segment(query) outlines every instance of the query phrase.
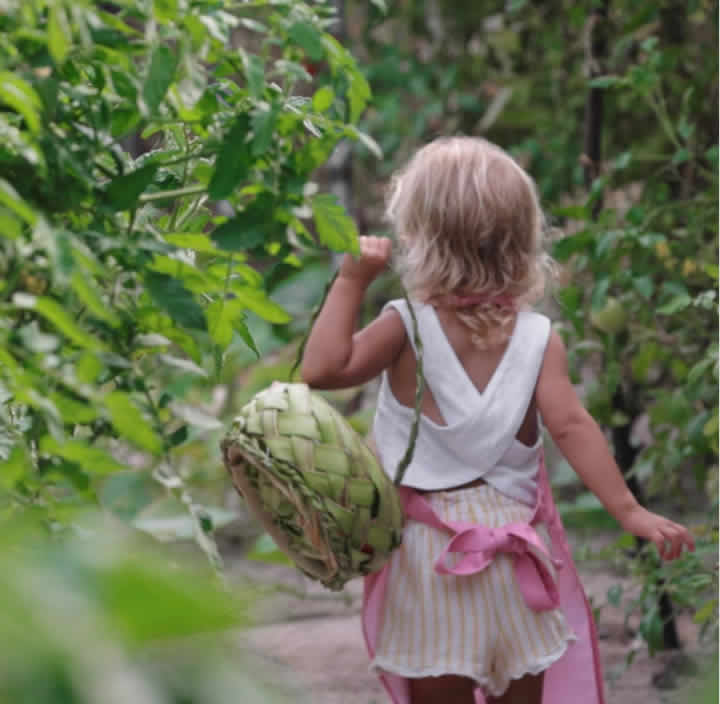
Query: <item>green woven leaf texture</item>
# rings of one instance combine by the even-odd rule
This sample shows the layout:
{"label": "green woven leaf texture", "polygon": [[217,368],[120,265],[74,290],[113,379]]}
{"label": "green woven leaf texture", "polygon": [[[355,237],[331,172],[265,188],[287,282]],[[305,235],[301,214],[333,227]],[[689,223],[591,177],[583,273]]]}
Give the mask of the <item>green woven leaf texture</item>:
{"label": "green woven leaf texture", "polygon": [[400,543],[403,517],[397,491],[363,440],[337,411],[304,384],[275,384],[259,393],[242,409],[222,443],[224,461],[236,487],[277,544],[301,570],[331,589],[338,590],[351,578],[377,571]]}

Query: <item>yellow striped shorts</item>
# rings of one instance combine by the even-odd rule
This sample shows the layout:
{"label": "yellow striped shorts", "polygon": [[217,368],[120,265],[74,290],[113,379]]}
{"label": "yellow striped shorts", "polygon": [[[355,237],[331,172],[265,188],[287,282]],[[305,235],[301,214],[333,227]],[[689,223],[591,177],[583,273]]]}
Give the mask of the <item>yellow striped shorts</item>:
{"label": "yellow striped shorts", "polygon": [[[527,606],[516,584],[511,556],[499,554],[483,572],[468,576],[440,575],[433,570],[435,561],[451,537],[416,520],[407,522],[401,546],[392,554],[379,643],[370,667],[413,678],[453,674],[471,677],[491,696],[500,696],[513,680],[528,674],[538,674],[560,658],[575,637],[560,609],[536,612]],[[486,484],[468,489],[429,493],[425,497],[444,521],[469,521],[495,528],[514,521],[528,522],[534,513],[531,508],[504,495]],[[549,549],[549,538],[544,526],[535,524],[538,533]]]}

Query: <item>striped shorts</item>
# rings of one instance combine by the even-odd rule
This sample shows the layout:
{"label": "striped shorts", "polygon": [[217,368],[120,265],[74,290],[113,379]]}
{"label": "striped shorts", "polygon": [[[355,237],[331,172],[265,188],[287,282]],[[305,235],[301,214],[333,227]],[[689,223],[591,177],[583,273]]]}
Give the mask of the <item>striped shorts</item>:
{"label": "striped shorts", "polygon": [[[422,523],[408,520],[401,545],[392,555],[378,647],[370,667],[411,678],[453,674],[471,677],[490,696],[500,696],[514,679],[543,671],[562,656],[575,637],[560,609],[536,612],[527,606],[515,582],[511,556],[499,554],[483,572],[468,576],[440,575],[432,568],[450,536]],[[447,521],[470,521],[495,528],[510,522],[530,520],[533,512],[531,508],[502,494],[486,484],[466,489],[431,493],[425,496],[439,517]],[[544,526],[535,524],[538,533],[549,548],[549,538]]]}

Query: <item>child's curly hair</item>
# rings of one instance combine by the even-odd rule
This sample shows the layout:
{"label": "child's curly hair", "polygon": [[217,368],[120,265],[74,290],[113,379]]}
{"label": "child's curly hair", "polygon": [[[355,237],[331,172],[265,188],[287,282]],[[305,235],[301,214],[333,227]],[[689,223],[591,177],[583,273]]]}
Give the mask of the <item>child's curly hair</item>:
{"label": "child's curly hair", "polygon": [[[507,153],[482,138],[453,137],[438,139],[420,149],[392,181],[386,213],[396,232],[400,245],[398,266],[407,290],[420,301],[440,304],[447,296],[479,295],[489,300],[457,310],[458,317],[471,330],[473,342],[482,348],[492,347],[507,340],[516,307],[537,300],[543,293],[548,272],[552,271],[552,261],[543,248],[545,222],[533,180]],[[515,306],[499,304],[497,298],[514,300]]]}

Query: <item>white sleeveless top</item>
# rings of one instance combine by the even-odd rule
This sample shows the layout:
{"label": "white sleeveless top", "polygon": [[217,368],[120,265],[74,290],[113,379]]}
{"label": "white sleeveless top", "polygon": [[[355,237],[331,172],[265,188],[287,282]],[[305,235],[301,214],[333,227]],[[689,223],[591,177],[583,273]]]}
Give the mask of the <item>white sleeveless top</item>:
{"label": "white sleeveless top", "polygon": [[[537,475],[542,442],[542,428],[535,446],[524,445],[516,439],[534,392],[550,333],[549,318],[534,312],[520,312],[504,355],[484,390],[478,391],[453,350],[432,306],[414,303],[424,355],[423,369],[425,380],[446,423],[440,426],[422,414],[413,459],[406,471],[402,484],[423,490],[440,490],[454,487],[482,478],[501,493],[529,505],[534,505],[537,491]],[[393,395],[386,370],[382,376],[373,430],[374,438],[383,469],[392,478],[407,447],[415,410],[399,403]],[[415,352],[411,316],[404,299],[387,303],[400,314]]]}

